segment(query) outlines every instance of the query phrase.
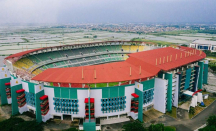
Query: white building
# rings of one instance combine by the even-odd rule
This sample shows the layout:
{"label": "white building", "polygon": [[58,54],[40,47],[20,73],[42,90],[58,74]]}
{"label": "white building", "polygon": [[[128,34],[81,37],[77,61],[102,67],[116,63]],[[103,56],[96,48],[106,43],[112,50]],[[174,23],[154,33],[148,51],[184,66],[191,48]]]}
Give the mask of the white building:
{"label": "white building", "polygon": [[202,40],[196,40],[192,42],[192,44],[191,42],[189,46],[193,48],[199,49],[202,50],[210,50],[212,52],[216,52],[216,41]]}

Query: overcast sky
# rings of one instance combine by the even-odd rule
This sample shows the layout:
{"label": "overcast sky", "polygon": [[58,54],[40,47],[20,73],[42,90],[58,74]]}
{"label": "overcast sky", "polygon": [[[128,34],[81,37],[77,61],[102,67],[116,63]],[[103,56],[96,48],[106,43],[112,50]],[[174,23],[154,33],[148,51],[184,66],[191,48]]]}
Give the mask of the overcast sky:
{"label": "overcast sky", "polygon": [[114,23],[145,22],[152,22],[156,23],[163,22],[196,22],[200,23],[211,22],[216,23],[216,0],[0,0],[0,23],[110,23]]}

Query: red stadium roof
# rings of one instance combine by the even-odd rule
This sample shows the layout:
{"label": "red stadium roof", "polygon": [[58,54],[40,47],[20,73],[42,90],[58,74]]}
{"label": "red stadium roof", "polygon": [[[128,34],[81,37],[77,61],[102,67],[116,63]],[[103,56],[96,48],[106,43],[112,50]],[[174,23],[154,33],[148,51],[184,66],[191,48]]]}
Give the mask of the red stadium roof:
{"label": "red stadium roof", "polygon": [[60,47],[73,46],[79,46],[93,44],[106,43],[117,42],[121,43],[119,42],[130,42],[139,43],[143,43],[140,41],[104,41],[102,42],[87,43],[79,44],[63,45],[50,47],[46,47],[35,49],[25,51],[14,54],[11,55],[5,58],[6,59],[17,57],[20,57],[25,55],[39,50],[48,49]]}
{"label": "red stadium roof", "polygon": [[43,49],[44,48],[40,48],[38,49],[34,49],[21,52],[14,54],[11,55],[5,58],[6,59],[17,57],[21,57],[22,56],[33,52],[36,51]]}
{"label": "red stadium roof", "polygon": [[32,80],[43,81],[47,82],[70,83],[103,83],[116,82],[132,80],[138,80],[138,79],[151,77],[157,75],[160,70],[168,71],[175,68],[200,60],[206,57],[205,53],[201,51],[186,47],[180,47],[180,49],[176,49],[171,47],[166,47],[168,48],[163,48],[146,51],[130,54],[128,59],[122,62],[117,62],[98,65],[86,66],[77,67],[63,68],[52,68],[48,69],[34,77]]}
{"label": "red stadium roof", "polygon": [[[184,47],[180,47],[180,49],[176,49],[171,47],[167,47],[167,48],[154,49],[154,50],[147,51],[130,54],[128,55],[131,57],[137,58],[137,59],[153,65],[161,69],[162,70],[166,71],[182,66],[205,58],[206,56],[207,55],[203,52],[192,48]],[[157,64],[156,66],[156,62],[157,60]]]}

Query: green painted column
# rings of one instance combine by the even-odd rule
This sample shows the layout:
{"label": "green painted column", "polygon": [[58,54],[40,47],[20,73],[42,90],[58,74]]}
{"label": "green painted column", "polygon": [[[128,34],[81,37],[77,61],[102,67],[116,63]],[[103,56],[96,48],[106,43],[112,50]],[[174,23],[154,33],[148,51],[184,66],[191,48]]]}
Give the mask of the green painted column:
{"label": "green painted column", "polygon": [[36,111],[35,112],[36,116],[36,120],[37,122],[41,122],[42,120],[41,112],[40,101],[40,96],[41,98],[44,94],[44,90],[41,91],[35,94],[35,105]]}
{"label": "green painted column", "polygon": [[167,94],[167,108],[166,106],[167,110],[167,111],[171,111],[172,109],[172,74],[170,73],[166,73],[165,75],[165,79],[168,80]]}
{"label": "green painted column", "polygon": [[22,89],[22,84],[19,84],[11,87],[11,92],[12,106],[12,115],[15,115],[19,113],[18,105],[17,100],[17,96],[18,96],[16,92],[18,90]]}
{"label": "green painted column", "polygon": [[[89,122],[91,122],[91,118],[90,115],[91,117],[90,111],[91,113],[90,108],[90,103],[91,105],[90,100],[90,96],[88,97],[88,101],[89,113]],[[89,95],[90,93],[90,87],[89,89]]]}
{"label": "green painted column", "polygon": [[199,77],[198,82],[198,89],[202,89],[203,79],[203,74],[204,62],[203,61],[199,61],[198,64],[200,67]]}
{"label": "green painted column", "polygon": [[203,80],[203,84],[208,84],[208,64],[204,64],[204,69]]}
{"label": "green painted column", "polygon": [[138,110],[138,120],[142,122],[143,122],[143,92],[139,90],[136,88],[135,89],[135,93],[139,96],[138,101],[139,101]]}
{"label": "green painted column", "polygon": [[96,131],[96,123],[94,122],[84,122],[83,125],[84,131]]}
{"label": "green painted column", "polygon": [[5,91],[6,88],[5,83],[6,83],[10,82],[11,78],[10,77],[6,78],[0,79],[0,88],[1,100],[1,104],[4,105],[4,104],[8,104],[7,100],[6,89]]}

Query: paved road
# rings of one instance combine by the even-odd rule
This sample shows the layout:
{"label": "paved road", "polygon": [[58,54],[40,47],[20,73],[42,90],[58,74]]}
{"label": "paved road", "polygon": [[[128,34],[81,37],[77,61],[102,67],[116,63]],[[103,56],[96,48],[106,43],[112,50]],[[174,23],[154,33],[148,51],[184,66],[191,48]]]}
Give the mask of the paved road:
{"label": "paved road", "polygon": [[207,118],[211,115],[216,115],[216,101],[214,101],[211,105],[195,117],[194,118],[190,120],[191,119],[187,120],[178,120],[166,115],[162,116],[157,122],[158,123],[163,123],[164,125],[175,126],[177,130],[178,131],[192,131],[198,128],[206,123]]}

